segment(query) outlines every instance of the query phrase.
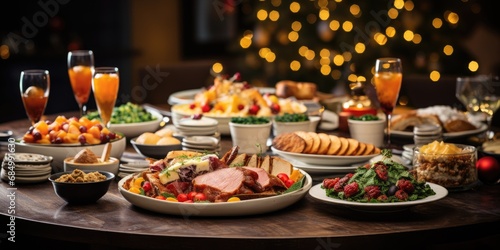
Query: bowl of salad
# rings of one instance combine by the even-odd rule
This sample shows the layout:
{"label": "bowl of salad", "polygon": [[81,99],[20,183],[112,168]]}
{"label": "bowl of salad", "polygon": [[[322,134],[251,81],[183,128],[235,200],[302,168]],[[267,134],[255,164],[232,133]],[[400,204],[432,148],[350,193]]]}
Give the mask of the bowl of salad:
{"label": "bowl of salad", "polygon": [[[122,133],[125,137],[130,138],[136,137],[145,132],[153,132],[159,129],[161,123],[166,118],[161,114],[154,110],[149,110],[137,104],[132,103],[128,102],[114,108],[110,122],[110,130]],[[99,114],[97,110],[93,112],[89,112],[86,116],[90,119],[96,118],[99,119]]]}

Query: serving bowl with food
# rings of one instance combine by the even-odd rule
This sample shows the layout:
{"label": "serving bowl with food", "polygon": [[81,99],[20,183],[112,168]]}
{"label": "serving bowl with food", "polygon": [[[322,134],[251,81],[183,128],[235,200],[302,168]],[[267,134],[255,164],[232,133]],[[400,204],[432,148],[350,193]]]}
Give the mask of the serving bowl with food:
{"label": "serving bowl with food", "polygon": [[[137,104],[129,102],[114,108],[111,118],[109,130],[122,133],[126,138],[134,138],[145,132],[157,131],[165,117],[157,111],[151,109],[147,109]],[[86,116],[89,120],[95,119],[99,119],[99,113],[95,110],[94,112],[89,112]]]}
{"label": "serving bowl with food", "polygon": [[104,171],[83,170],[75,169],[74,171],[62,172],[51,175],[49,178],[53,185],[56,195],[68,203],[73,204],[87,204],[96,202],[107,193],[111,182],[116,176],[112,173]]}
{"label": "serving bowl with food", "polygon": [[110,155],[115,158],[120,159],[126,147],[126,139],[123,134],[116,132],[116,133],[103,126],[99,120],[94,119],[90,120],[85,117],[78,118],[74,117],[67,118],[64,116],[59,116],[52,121],[41,121],[30,127],[23,137],[16,142],[16,152],[41,154],[53,157],[52,168],[52,172],[62,172],[64,167],[63,162],[68,157],[74,156],[83,149],[88,148],[98,155],[102,155],[105,148],[106,143],[111,143],[112,147]]}
{"label": "serving bowl with food", "polygon": [[77,153],[74,157],[69,157],[64,160],[64,172],[71,171],[78,169],[83,170],[103,171],[110,172],[116,175],[118,174],[120,160],[114,157],[110,157],[109,155],[111,151],[111,144],[107,144],[101,156],[97,156],[93,151],[88,148],[86,148]]}
{"label": "serving bowl with food", "polygon": [[172,121],[175,125],[182,118],[198,114],[218,120],[218,126],[220,134],[229,135],[230,133],[228,123],[232,117],[245,117],[249,116],[270,117],[280,114],[291,113],[306,113],[307,107],[300,101],[298,101],[294,98],[280,98],[273,94],[261,94],[258,88],[252,86],[246,82],[239,81],[239,74],[234,74],[236,75],[229,79],[222,76],[218,76],[214,79],[214,83],[211,87],[200,92],[196,95],[193,102],[178,104],[172,106]]}

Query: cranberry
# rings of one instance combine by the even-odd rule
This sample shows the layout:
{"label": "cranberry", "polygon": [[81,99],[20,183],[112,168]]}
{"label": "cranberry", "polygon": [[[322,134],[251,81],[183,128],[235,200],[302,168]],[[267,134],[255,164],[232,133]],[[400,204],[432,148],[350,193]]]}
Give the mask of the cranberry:
{"label": "cranberry", "polygon": [[250,114],[255,115],[259,112],[260,108],[258,105],[255,104],[251,106],[248,112]]}
{"label": "cranberry", "polygon": [[280,111],[280,105],[276,103],[273,103],[271,106],[271,110],[273,114],[278,114]]}
{"label": "cranberry", "polygon": [[101,143],[105,143],[109,142],[110,139],[108,134],[101,133],[100,136]]}
{"label": "cranberry", "polygon": [[203,105],[202,108],[202,112],[204,112],[205,113],[210,111],[211,109],[210,105],[206,104],[207,105]]}
{"label": "cranberry", "polygon": [[240,104],[237,106],[238,110],[243,110],[244,109],[244,105],[242,104]]}
{"label": "cranberry", "polygon": [[40,132],[34,132],[33,137],[35,141],[41,140],[42,138],[42,136]]}
{"label": "cranberry", "polygon": [[189,105],[189,108],[192,109],[196,108],[196,104],[193,103]]}
{"label": "cranberry", "polygon": [[116,134],[112,132],[108,133],[108,136],[110,140],[112,140],[116,138]]}
{"label": "cranberry", "polygon": [[201,114],[194,114],[192,117],[193,120],[199,120],[204,116]]}

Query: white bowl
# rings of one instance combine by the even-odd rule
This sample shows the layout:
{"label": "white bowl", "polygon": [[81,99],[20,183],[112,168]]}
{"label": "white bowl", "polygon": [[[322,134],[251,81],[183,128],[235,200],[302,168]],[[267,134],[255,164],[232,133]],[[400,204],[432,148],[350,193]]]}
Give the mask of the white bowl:
{"label": "white bowl", "polygon": [[[230,135],[229,123],[232,117],[220,117],[214,116],[204,115],[204,117],[211,118],[217,120],[218,123],[217,128],[219,133],[223,135]],[[174,125],[178,125],[179,121],[183,118],[190,117],[192,116],[192,114],[184,113],[173,108],[171,113],[172,115],[172,122]]]}
{"label": "white bowl", "polygon": [[156,119],[152,121],[133,123],[114,124],[110,124],[109,128],[111,131],[123,133],[125,137],[130,138],[136,137],[145,132],[155,132],[160,127],[160,123],[163,121],[164,117],[159,112],[152,110],[148,110]]}
{"label": "white bowl", "polygon": [[74,157],[72,156],[73,157],[69,157],[64,160],[64,170],[65,172],[72,171],[76,169],[78,169],[84,171],[103,171],[110,172],[116,175],[117,175],[119,168],[119,159],[118,159],[114,157],[110,157],[109,161],[104,162],[92,163],[75,163],[74,161]]}
{"label": "white bowl", "polygon": [[[83,149],[88,148],[97,155],[101,155],[106,144],[90,145],[72,144],[68,145],[60,144],[42,144],[30,143],[18,142],[15,144],[16,148],[16,152],[23,153],[34,153],[41,154],[53,157],[52,166],[52,171],[55,173],[63,171],[64,167],[63,163],[65,158],[74,156]],[[110,156],[115,158],[120,159],[122,155],[125,150],[126,144],[126,136],[111,142],[112,147],[111,149]]]}

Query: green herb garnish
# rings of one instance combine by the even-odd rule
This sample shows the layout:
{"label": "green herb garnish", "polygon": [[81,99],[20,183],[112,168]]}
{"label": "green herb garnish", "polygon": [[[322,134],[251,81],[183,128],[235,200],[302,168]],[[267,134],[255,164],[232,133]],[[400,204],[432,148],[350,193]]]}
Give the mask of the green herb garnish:
{"label": "green herb garnish", "polygon": [[309,121],[308,115],[304,114],[294,114],[286,113],[280,116],[277,116],[274,118],[276,122],[298,122]]}
{"label": "green herb garnish", "polygon": [[270,120],[268,118],[262,117],[248,116],[250,117],[232,117],[231,120],[232,123],[243,124],[265,124],[270,122]]}

